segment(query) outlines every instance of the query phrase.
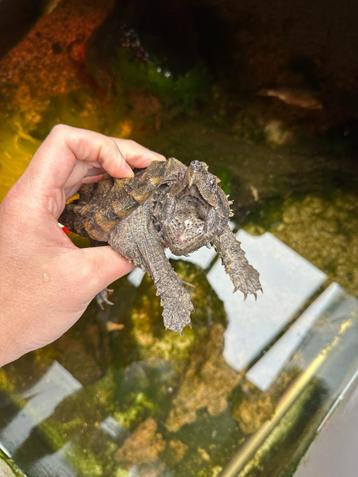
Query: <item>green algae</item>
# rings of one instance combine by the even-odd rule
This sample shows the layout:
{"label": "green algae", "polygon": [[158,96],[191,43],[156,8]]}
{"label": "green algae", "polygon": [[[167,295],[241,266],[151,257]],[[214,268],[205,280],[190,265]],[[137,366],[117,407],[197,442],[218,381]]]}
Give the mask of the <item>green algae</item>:
{"label": "green algae", "polygon": [[115,59],[112,64],[112,70],[119,93],[119,99],[123,101],[123,93],[134,91],[149,91],[159,97],[163,104],[167,120],[181,113],[192,113],[196,106],[204,101],[208,92],[210,83],[208,74],[204,66],[197,65],[190,71],[182,75],[174,75],[154,61],[140,62],[133,62],[131,54],[125,51],[118,51]]}
{"label": "green algae", "polygon": [[0,449],[0,475],[3,477],[25,477],[25,476],[13,460],[10,458]]}
{"label": "green algae", "polygon": [[194,309],[192,316],[192,327],[187,327],[182,334],[168,333],[163,329],[160,301],[156,295],[153,283],[149,277],[145,276],[138,293],[138,303],[134,304],[132,311],[132,325],[131,334],[142,359],[170,359],[176,369],[181,371],[190,358],[193,349],[206,339],[208,335],[208,326],[214,323],[225,323],[226,317],[222,302],[214,293],[202,269],[190,263],[178,260],[172,262],[177,273],[191,293]]}
{"label": "green algae", "polygon": [[[292,455],[297,454],[295,459],[299,459],[302,455],[301,449],[297,453],[297,441],[294,436],[302,432],[302,428],[311,426],[307,419],[307,414],[314,417],[315,411],[319,410],[322,398],[323,389],[318,381],[309,384],[303,391],[295,402],[251,460],[243,469],[240,473],[240,477],[259,477],[269,475],[273,475],[277,467],[286,468],[286,472],[274,474],[280,476],[290,476],[297,465],[297,461],[292,463]],[[308,445],[306,441],[305,445]]]}
{"label": "green algae", "polygon": [[10,394],[10,393],[14,392],[15,388],[8,375],[5,370],[0,368],[0,390]]}
{"label": "green algae", "polygon": [[324,195],[311,194],[305,196],[292,197],[282,201],[279,205],[269,206],[265,210],[261,210],[261,217],[254,217],[252,221],[246,224],[246,229],[252,233],[259,234],[268,230],[320,269],[328,274],[331,280],[336,281],[353,294],[358,294],[358,278],[357,274],[358,258],[358,240],[356,232],[358,225],[358,211],[356,194],[348,191],[336,190]]}
{"label": "green algae", "polygon": [[31,122],[28,126],[33,136],[39,139],[44,139],[51,129],[51,128],[60,123],[82,128],[93,130],[102,130],[102,117],[98,113],[103,105],[99,99],[93,95],[91,90],[87,88],[83,88],[71,93],[58,95],[52,97],[47,106],[40,114],[37,122]]}

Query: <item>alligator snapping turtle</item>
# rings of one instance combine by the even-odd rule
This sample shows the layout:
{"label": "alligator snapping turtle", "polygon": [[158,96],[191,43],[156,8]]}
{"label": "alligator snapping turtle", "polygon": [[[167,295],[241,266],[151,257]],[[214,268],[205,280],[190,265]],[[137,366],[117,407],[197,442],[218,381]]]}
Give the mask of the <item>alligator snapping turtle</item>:
{"label": "alligator snapping turtle", "polygon": [[67,205],[59,221],[72,230],[97,242],[107,242],[113,249],[150,274],[160,296],[165,328],[179,332],[190,323],[190,315],[193,309],[190,295],[172,268],[164,252],[164,248],[168,248],[176,255],[184,255],[194,251],[205,245],[213,245],[220,256],[236,290],[242,291],[245,296],[250,293],[256,296],[256,292],[261,289],[258,272],[249,264],[241,247],[228,225],[230,214],[230,202],[219,185],[219,179],[208,171],[208,167],[204,162],[192,161],[188,167],[176,159],[171,158],[166,161],[155,161],[145,169],[135,171],[134,178],[120,179],[108,177],[96,184],[86,184],[81,187],[79,200]]}

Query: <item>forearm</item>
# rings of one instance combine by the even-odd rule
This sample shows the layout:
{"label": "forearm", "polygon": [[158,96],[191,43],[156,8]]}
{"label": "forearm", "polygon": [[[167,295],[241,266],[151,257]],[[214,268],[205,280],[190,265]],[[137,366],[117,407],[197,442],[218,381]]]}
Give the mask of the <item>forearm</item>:
{"label": "forearm", "polygon": [[[26,323],[31,314],[32,310],[30,306],[26,306],[30,300],[24,300],[23,294],[25,287],[22,278],[27,282],[24,270],[19,269],[14,259],[12,265],[6,257],[6,252],[3,247],[0,256],[0,267],[1,271],[0,282],[0,367],[20,357],[27,351],[22,345],[27,341],[23,339],[26,332]],[[16,285],[16,275],[22,279],[18,279]]]}
{"label": "forearm", "polygon": [[[17,288],[14,284],[14,278],[18,271],[17,261],[14,256],[15,252],[10,245],[13,243],[11,235],[8,232],[5,225],[7,221],[6,212],[4,209],[4,204],[0,204],[0,268],[1,272],[0,277],[0,367],[18,358],[22,354],[19,347],[18,340],[18,332],[16,332],[17,320],[15,314],[15,307],[13,302],[19,294]],[[22,279],[24,274],[20,271],[19,275]]]}
{"label": "forearm", "polygon": [[[10,314],[2,308],[0,316],[0,367],[1,367],[10,362],[15,360],[20,357],[23,353],[19,344],[16,337],[16,332],[15,327]],[[3,306],[3,302],[0,300],[1,306]]]}

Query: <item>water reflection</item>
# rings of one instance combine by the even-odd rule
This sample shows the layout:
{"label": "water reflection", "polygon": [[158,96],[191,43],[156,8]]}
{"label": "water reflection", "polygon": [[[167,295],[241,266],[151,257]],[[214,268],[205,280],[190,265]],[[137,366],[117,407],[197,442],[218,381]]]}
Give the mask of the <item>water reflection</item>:
{"label": "water reflection", "polygon": [[78,473],[69,463],[67,457],[70,451],[71,447],[71,443],[67,443],[57,451],[51,454],[48,454],[43,457],[32,463],[29,469],[29,475],[35,475],[39,477],[45,477],[49,476],[56,477],[76,477]]}
{"label": "water reflection", "polygon": [[334,282],[299,316],[299,317],[285,333],[265,354],[259,361],[254,364],[247,373],[246,377],[260,389],[265,392],[271,385],[279,374],[285,364],[301,343],[316,321],[323,316],[330,310],[330,320],[334,321],[337,318],[350,316],[357,306],[356,300],[344,292],[342,288]]}
{"label": "water reflection", "polygon": [[21,393],[21,397],[26,404],[9,424],[0,432],[0,441],[14,454],[30,435],[34,428],[53,413],[57,405],[63,401],[68,396],[83,386],[65,368],[55,361],[41,378],[37,382],[34,386]]}
{"label": "water reflection", "polygon": [[230,294],[231,289],[228,284],[226,275],[218,263],[214,265],[208,276],[219,295],[225,302],[229,320],[229,324],[226,335],[225,356],[229,364],[239,371],[246,368],[265,348],[305,304],[311,295],[322,285],[326,278],[324,274],[269,233],[259,237],[254,237],[240,230],[238,237],[247,253],[249,260],[254,260],[255,266],[259,267],[264,292],[257,301],[252,298],[244,302],[240,296]]}

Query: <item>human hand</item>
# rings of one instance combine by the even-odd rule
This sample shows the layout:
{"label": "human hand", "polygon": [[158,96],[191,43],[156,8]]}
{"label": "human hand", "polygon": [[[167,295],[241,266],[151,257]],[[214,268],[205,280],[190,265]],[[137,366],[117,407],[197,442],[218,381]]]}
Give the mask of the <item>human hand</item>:
{"label": "human hand", "polygon": [[80,249],[75,246],[58,225],[58,218],[64,209],[67,198],[74,194],[82,184],[99,181],[105,171],[115,177],[127,177],[133,175],[132,167],[146,167],[154,160],[164,160],[163,156],[147,149],[130,140],[112,138],[90,131],[59,125],[54,128],[35,154],[26,171],[9,192],[0,207],[0,367],[32,350],[42,347],[58,338],[77,321],[96,294],[132,269],[132,265],[108,246]]}

